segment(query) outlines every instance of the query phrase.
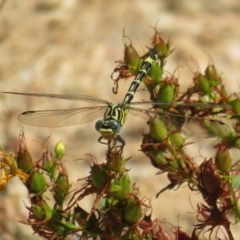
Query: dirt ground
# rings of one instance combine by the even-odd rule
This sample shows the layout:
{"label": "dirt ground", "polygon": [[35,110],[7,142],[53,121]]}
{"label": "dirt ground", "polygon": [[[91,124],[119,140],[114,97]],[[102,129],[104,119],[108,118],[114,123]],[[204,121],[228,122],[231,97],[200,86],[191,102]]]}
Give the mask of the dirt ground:
{"label": "dirt ground", "polygon": [[[115,66],[115,61],[123,58],[122,32],[124,27],[126,35],[130,37],[134,46],[142,56],[147,50],[146,46],[150,46],[150,40],[154,32],[153,28],[158,20],[157,28],[165,38],[169,37],[173,43],[174,53],[169,57],[166,67],[166,71],[173,72],[179,64],[185,65],[180,68],[178,75],[180,84],[184,88],[191,80],[192,75],[196,68],[189,69],[184,63],[192,58],[196,60],[202,72],[209,62],[209,55],[213,58],[215,66],[222,73],[229,94],[238,91],[238,80],[240,73],[240,5],[238,0],[218,1],[197,0],[193,1],[157,0],[148,1],[140,0],[103,1],[91,0],[34,0],[30,1],[6,0],[0,11],[0,87],[1,91],[9,91],[47,93],[72,93],[88,95],[108,100],[112,102],[121,102],[130,84],[130,80],[122,81],[117,96],[112,93],[113,83],[110,76]],[[18,114],[27,110],[70,108],[86,106],[80,102],[1,95],[0,100],[1,121],[0,126],[1,135],[0,140],[4,150],[8,152],[17,149],[19,132],[23,126],[28,148],[37,161],[42,157],[41,144],[50,134],[49,144],[49,151],[53,151],[54,145],[61,139],[66,144],[67,150],[65,160],[73,187],[77,186],[77,179],[86,176],[89,171],[89,166],[83,161],[73,161],[77,159],[89,159],[85,154],[93,154],[100,162],[105,160],[106,146],[99,144],[97,140],[99,136],[94,127],[95,121],[82,125],[63,128],[38,128],[21,124],[17,119]],[[155,194],[168,183],[165,175],[156,175],[157,169],[153,168],[148,159],[139,151],[141,140],[140,131],[148,126],[141,120],[130,116],[121,134],[127,143],[124,153],[125,157],[133,156],[129,164],[131,178],[140,188],[140,195],[152,198],[153,210],[153,217],[170,222],[175,226],[181,226],[183,231],[191,232],[192,224],[196,223],[195,215],[196,205],[199,196],[182,187],[176,191],[168,191],[155,200]],[[13,179],[5,190],[0,193],[0,240],[7,240],[40,239],[34,235],[30,227],[17,223],[26,218],[27,212],[24,204],[28,203],[26,190],[17,179]],[[214,151],[206,140],[201,140],[201,153],[203,155],[210,150],[210,156]],[[188,151],[195,157],[199,156],[199,143]],[[91,207],[92,201],[88,199],[80,204],[88,211]],[[239,229],[233,227],[236,240],[240,237]],[[140,100],[144,96],[140,91],[133,100]],[[199,157],[197,161],[201,162],[203,158]]]}

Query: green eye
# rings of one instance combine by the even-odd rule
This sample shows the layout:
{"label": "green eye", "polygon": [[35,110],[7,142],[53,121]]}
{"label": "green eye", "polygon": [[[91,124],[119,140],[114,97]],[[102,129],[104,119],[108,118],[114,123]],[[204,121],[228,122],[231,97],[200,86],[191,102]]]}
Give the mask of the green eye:
{"label": "green eye", "polygon": [[95,128],[98,132],[99,130],[102,126],[104,122],[102,119],[100,120],[98,120],[95,125]]}
{"label": "green eye", "polygon": [[118,133],[120,131],[121,127],[120,123],[114,120],[110,120],[109,122],[109,126],[113,131],[114,133]]}

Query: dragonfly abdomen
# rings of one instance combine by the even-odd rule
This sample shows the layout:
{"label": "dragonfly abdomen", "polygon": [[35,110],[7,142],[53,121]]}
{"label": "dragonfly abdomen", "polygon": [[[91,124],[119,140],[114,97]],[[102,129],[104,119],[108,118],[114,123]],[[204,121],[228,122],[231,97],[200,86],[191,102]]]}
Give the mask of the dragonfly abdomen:
{"label": "dragonfly abdomen", "polygon": [[125,97],[123,101],[122,105],[126,104],[130,104],[135,94],[135,93],[141,82],[148,72],[152,66],[152,65],[158,58],[160,54],[158,50],[153,49],[148,53],[148,57],[143,61],[141,68],[138,72],[135,78],[131,84]]}

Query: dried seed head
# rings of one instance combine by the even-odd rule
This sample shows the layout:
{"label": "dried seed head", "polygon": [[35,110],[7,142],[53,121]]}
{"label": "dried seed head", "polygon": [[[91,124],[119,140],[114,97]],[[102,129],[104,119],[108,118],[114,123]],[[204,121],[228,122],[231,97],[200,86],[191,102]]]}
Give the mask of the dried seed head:
{"label": "dried seed head", "polygon": [[202,186],[206,191],[208,194],[213,195],[216,197],[217,197],[221,188],[221,181],[220,176],[215,164],[213,163],[211,159],[209,161],[205,161],[201,164],[200,169],[201,169],[200,178]]}
{"label": "dried seed head", "polygon": [[28,150],[26,149],[28,148],[22,148],[24,149],[19,149],[16,160],[17,162],[17,164],[18,168],[28,173],[32,170],[34,165],[33,164],[32,158]]}

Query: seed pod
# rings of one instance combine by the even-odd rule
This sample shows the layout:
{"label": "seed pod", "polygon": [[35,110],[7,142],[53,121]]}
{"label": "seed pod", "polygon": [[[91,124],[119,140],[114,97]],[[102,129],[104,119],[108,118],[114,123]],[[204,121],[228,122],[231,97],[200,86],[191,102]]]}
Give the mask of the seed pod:
{"label": "seed pod", "polygon": [[127,158],[128,159],[123,159],[119,153],[118,151],[112,151],[107,154],[107,161],[106,165],[107,169],[112,171],[115,172],[125,172],[125,170],[124,166],[128,160],[130,160],[131,157]]}
{"label": "seed pod", "polygon": [[52,216],[52,210],[47,203],[43,200],[41,202],[37,204],[33,204],[31,207],[32,211],[36,217],[40,220],[47,220],[51,218]]}
{"label": "seed pod", "polygon": [[60,205],[62,204],[69,192],[70,186],[68,177],[67,172],[60,172],[56,180],[55,185],[52,190],[55,201]]}
{"label": "seed pod", "polygon": [[130,179],[128,173],[124,173],[121,177],[114,180],[110,185],[108,189],[108,190],[111,194],[112,197],[116,199],[121,199],[125,198],[129,195],[130,191]]}
{"label": "seed pod", "polygon": [[167,137],[168,133],[168,131],[165,125],[162,120],[156,117],[156,118],[150,120],[149,126],[150,128],[150,134],[153,139],[158,142],[161,142],[163,139]]}
{"label": "seed pod", "polygon": [[[170,103],[173,101],[175,95],[175,91],[174,93],[175,88],[174,84],[170,83],[164,83],[160,88],[157,94],[157,98],[156,96],[157,101],[161,102]],[[165,110],[165,109],[169,108],[169,105],[165,104],[167,105],[158,106],[162,109]]]}
{"label": "seed pod", "polygon": [[197,87],[199,92],[203,92],[204,94],[208,94],[210,90],[210,85],[208,80],[205,76],[200,73],[197,77],[196,80]]}
{"label": "seed pod", "polygon": [[221,85],[221,77],[219,76],[215,67],[213,64],[209,64],[211,65],[208,65],[205,71],[205,76],[209,81],[211,87],[215,87],[219,85],[220,83]]}
{"label": "seed pod", "polygon": [[229,150],[225,147],[219,147],[216,154],[215,158],[215,162],[217,169],[224,173],[228,174],[231,169],[232,165],[232,161]]}
{"label": "seed pod", "polygon": [[137,201],[134,199],[128,199],[127,205],[126,206],[124,210],[124,217],[126,221],[126,222],[131,223],[135,223],[141,218],[142,214],[141,204]]}
{"label": "seed pod", "polygon": [[166,166],[168,162],[167,161],[166,156],[165,158],[164,153],[163,151],[155,150],[149,150],[148,152],[151,158],[152,164],[154,164],[154,166],[161,169]]}
{"label": "seed pod", "polygon": [[55,177],[57,170],[58,167],[57,160],[51,153],[47,152],[46,152],[42,154],[44,155],[43,156],[41,164],[41,169],[43,169],[48,175],[50,177],[55,179]]}
{"label": "seed pod", "polygon": [[91,168],[91,177],[92,183],[95,188],[99,190],[103,188],[105,185],[108,179],[108,172],[106,168],[106,165],[100,165],[94,164]]}
{"label": "seed pod", "polygon": [[139,55],[135,49],[130,42],[130,45],[126,45],[125,43],[124,56],[124,61],[127,66],[131,71],[131,72],[136,73],[139,68],[141,61],[141,59]]}
{"label": "seed pod", "polygon": [[18,152],[17,157],[16,159],[18,168],[28,173],[30,173],[34,165],[32,159],[32,158],[28,150],[24,147],[25,148],[20,148]]}
{"label": "seed pod", "polygon": [[215,164],[210,160],[209,161],[205,161],[202,163],[200,167],[201,171],[200,175],[201,181],[201,183],[203,187],[209,195],[210,194],[216,196],[218,195],[219,191],[221,188],[221,181],[220,176]]}
{"label": "seed pod", "polygon": [[205,70],[205,75],[207,79],[210,79],[215,78],[216,74],[217,76],[217,71],[214,65],[213,64],[209,64]]}
{"label": "seed pod", "polygon": [[181,148],[183,145],[185,141],[185,140],[181,134],[179,133],[173,133],[175,134],[172,134],[171,133],[170,138],[177,148]]}
{"label": "seed pod", "polygon": [[229,102],[230,106],[231,105],[234,112],[234,113],[239,114],[240,114],[240,101],[237,97],[237,99],[235,99]]}
{"label": "seed pod", "polygon": [[58,160],[62,159],[62,158],[65,154],[66,150],[65,146],[62,140],[61,140],[56,144],[55,148],[55,152],[57,159],[60,159]]}
{"label": "seed pod", "polygon": [[166,43],[161,36],[161,35],[155,28],[155,32],[152,39],[153,48],[160,51],[161,53],[162,58],[165,58],[170,55],[173,51],[172,49],[171,51],[171,46],[172,44],[169,39]]}
{"label": "seed pod", "polygon": [[[152,64],[151,68],[150,69],[147,74],[150,77],[153,84],[157,84],[161,81],[162,77],[162,75],[163,69],[158,65],[160,64],[154,61]],[[147,87],[147,84],[146,85]]]}
{"label": "seed pod", "polygon": [[34,193],[39,193],[45,190],[47,186],[46,181],[42,173],[37,170],[38,171],[32,171],[31,175],[29,179],[30,185],[30,191]]}

